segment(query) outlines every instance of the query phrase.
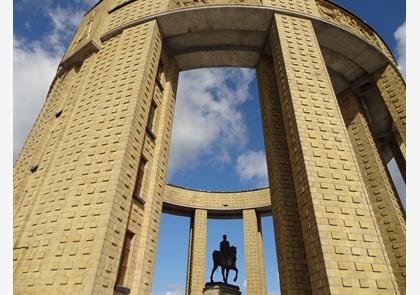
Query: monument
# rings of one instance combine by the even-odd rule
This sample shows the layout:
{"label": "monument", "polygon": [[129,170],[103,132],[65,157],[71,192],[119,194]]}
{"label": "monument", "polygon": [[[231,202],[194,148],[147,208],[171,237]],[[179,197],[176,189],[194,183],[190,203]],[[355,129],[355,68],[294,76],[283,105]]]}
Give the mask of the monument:
{"label": "monument", "polygon": [[[236,266],[237,255],[237,248],[229,243],[226,235],[223,235],[223,239],[220,243],[220,250],[214,250],[212,254],[213,260],[213,267],[210,278],[210,282],[206,283],[203,293],[205,295],[240,295],[241,293],[239,287],[234,285],[228,284],[229,272],[231,270],[235,270],[236,273],[233,281],[236,282],[238,277],[238,270]],[[223,282],[213,282],[213,275],[215,271],[220,265]]]}
{"label": "monument", "polygon": [[[405,110],[405,84],[386,45],[374,30],[352,13],[328,0],[102,0],[86,13],[60,64],[41,112],[15,164],[14,175],[14,292],[18,294],[150,294],[161,213],[166,212],[191,216],[191,228],[186,289],[187,294],[202,294],[205,286],[205,261],[207,218],[243,218],[247,294],[266,294],[264,260],[260,222],[260,215],[272,214],[282,294],[405,294],[405,216],[385,165],[394,157],[403,175],[405,170],[406,119]],[[196,191],[165,184],[178,77],[180,70],[222,66],[256,68],[269,176],[269,188],[231,193]]]}
{"label": "monument", "polygon": [[236,258],[237,251],[235,246],[231,246],[227,240],[227,236],[223,234],[223,240],[220,244],[220,251],[216,250],[212,252],[213,263],[213,267],[210,278],[210,279],[213,284],[213,275],[216,269],[220,266],[223,279],[223,281],[225,284],[228,282],[229,272],[230,270],[234,270],[236,272],[234,282],[236,282],[238,275],[238,270],[236,264],[237,256]]}

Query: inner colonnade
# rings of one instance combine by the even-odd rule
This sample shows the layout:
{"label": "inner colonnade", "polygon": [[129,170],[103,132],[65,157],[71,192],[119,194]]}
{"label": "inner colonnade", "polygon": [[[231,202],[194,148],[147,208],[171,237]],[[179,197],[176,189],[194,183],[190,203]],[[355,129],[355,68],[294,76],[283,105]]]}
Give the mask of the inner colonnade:
{"label": "inner colonnade", "polygon": [[235,218],[243,218],[244,252],[246,269],[241,271],[246,273],[247,294],[266,294],[266,287],[261,222],[260,218],[271,213],[270,193],[268,188],[239,192],[210,192],[193,190],[169,185],[165,187],[165,199],[162,211],[171,214],[190,216],[191,220],[190,225],[190,234],[188,258],[188,266],[186,288],[186,294],[197,294],[202,293],[204,284],[210,279],[205,277],[206,263],[206,250],[207,228],[208,218],[230,219]]}
{"label": "inner colonnade", "polygon": [[[242,217],[244,224],[247,294],[266,294],[261,234],[258,222],[260,214],[272,213],[282,294],[405,294],[405,215],[385,165],[394,157],[404,176],[406,152],[405,84],[385,43],[370,27],[350,12],[326,0],[183,1],[179,0],[101,0],[85,15],[59,67],[42,110],[16,162],[14,169],[14,288],[16,294],[150,294],[161,213],[166,212],[190,215],[192,220],[187,281],[187,294],[202,294],[205,273],[206,221],[209,216]],[[256,68],[269,178],[269,188],[250,192],[216,193],[194,191],[165,184],[179,71],[192,69],[223,66]]]}

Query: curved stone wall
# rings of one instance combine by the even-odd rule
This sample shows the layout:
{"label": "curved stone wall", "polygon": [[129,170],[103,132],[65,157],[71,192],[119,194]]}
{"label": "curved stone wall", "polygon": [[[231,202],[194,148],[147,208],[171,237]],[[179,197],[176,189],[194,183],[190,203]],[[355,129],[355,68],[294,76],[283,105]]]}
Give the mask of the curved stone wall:
{"label": "curved stone wall", "polygon": [[395,62],[395,61],[387,46],[375,31],[370,27],[362,20],[350,12],[327,0],[317,0],[318,8],[319,6],[320,17],[325,21],[331,22],[335,25],[346,29],[357,35],[373,45],[385,55],[387,56],[389,60]]}
{"label": "curved stone wall", "polygon": [[269,213],[271,209],[271,205],[269,188],[265,188],[253,190],[236,192],[212,192],[195,190],[174,186],[167,183],[164,193],[164,208],[172,211],[187,212],[191,212],[195,209],[204,209],[208,210],[210,215],[221,215],[235,217],[242,214],[242,210],[250,209],[254,209],[260,212]]}
{"label": "curved stone wall", "polygon": [[[336,95],[350,88],[365,87],[369,82],[371,76],[381,71],[388,63],[398,76],[393,57],[380,37],[365,23],[355,15],[329,1],[324,0],[312,1],[274,1],[176,1],[162,0],[156,1],[132,0],[123,0],[119,1],[103,0],[96,5],[84,18],[61,64],[62,73],[75,64],[80,64],[89,54],[99,51],[106,42],[127,30],[152,20],[157,20],[169,54],[175,59],[179,70],[222,66],[255,67],[262,55],[272,55],[267,39],[270,23],[275,12],[304,18],[312,21]],[[380,148],[382,156],[387,162],[393,157],[387,145],[392,135],[392,120],[390,116],[377,110],[386,108],[379,92],[371,90],[365,102],[372,130]]]}
{"label": "curved stone wall", "polygon": [[[358,17],[347,10],[328,0],[317,0],[314,6],[314,1],[302,0],[297,1],[263,0],[236,0],[232,1],[224,0],[201,0],[197,1],[187,0],[160,0],[156,1],[136,0],[122,0],[116,1],[102,0],[90,11],[86,15],[76,35],[89,38],[89,34],[97,37],[106,36],[111,32],[115,32],[154,18],[158,18],[160,15],[188,9],[195,9],[215,7],[220,6],[241,7],[245,7],[269,10],[273,12],[280,12],[292,15],[297,15],[315,20],[320,20],[348,31],[356,35],[373,46],[388,58],[395,65],[395,61],[387,46],[379,36],[371,27]],[[69,48],[70,52],[74,50],[74,43]],[[80,43],[80,38],[75,38],[74,42]],[[97,21],[99,15],[101,16],[100,22]],[[93,18],[97,20],[92,22]]]}

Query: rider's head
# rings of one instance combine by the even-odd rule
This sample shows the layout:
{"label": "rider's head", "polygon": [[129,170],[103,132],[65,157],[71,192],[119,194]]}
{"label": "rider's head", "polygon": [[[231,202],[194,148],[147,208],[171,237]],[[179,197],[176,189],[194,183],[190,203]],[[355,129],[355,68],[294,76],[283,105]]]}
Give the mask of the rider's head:
{"label": "rider's head", "polygon": [[226,240],[227,236],[225,235],[223,235],[223,240]]}

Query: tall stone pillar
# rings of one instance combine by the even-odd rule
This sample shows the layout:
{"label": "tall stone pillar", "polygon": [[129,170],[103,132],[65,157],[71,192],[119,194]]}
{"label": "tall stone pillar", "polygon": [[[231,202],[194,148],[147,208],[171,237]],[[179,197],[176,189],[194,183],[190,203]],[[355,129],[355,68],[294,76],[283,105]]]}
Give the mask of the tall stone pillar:
{"label": "tall stone pillar", "polygon": [[[394,156],[401,171],[401,174],[405,176],[406,145],[406,90],[405,83],[401,75],[393,65],[388,65],[375,73],[374,76],[376,83],[396,127],[396,132],[394,132],[394,138],[391,143]],[[401,150],[398,152],[395,150],[397,149]]]}
{"label": "tall stone pillar", "polygon": [[243,210],[244,243],[245,253],[246,279],[246,288],[247,294],[264,295],[266,294],[266,287],[265,272],[263,251],[262,234],[257,214],[253,208],[249,210]]}
{"label": "tall stone pillar", "polygon": [[300,218],[302,226],[305,248],[313,294],[400,294],[372,209],[338,105],[311,21],[291,16],[275,14],[270,34],[274,62],[289,150]]}
{"label": "tall stone pillar", "polygon": [[187,279],[187,295],[202,295],[205,283],[206,257],[206,248],[207,226],[207,210],[196,209],[193,217],[191,221],[191,237],[189,253],[189,271]]}
{"label": "tall stone pillar", "polygon": [[[14,167],[14,179],[13,183],[14,191],[14,196],[13,203],[14,209],[19,208],[21,209],[20,204],[25,190],[28,183],[33,182],[33,174],[37,171],[40,166],[41,160],[46,161],[45,156],[45,152],[51,153],[56,147],[64,129],[63,126],[67,125],[69,121],[69,114],[76,100],[74,93],[79,91],[82,87],[80,86],[86,82],[80,79],[83,77],[86,78],[86,73],[93,62],[89,61],[80,66],[75,67],[55,78],[50,88],[47,98],[34,126],[31,130],[25,144],[22,149]],[[43,164],[43,174],[46,171],[44,162]],[[67,113],[62,113],[65,107]],[[36,178],[40,178],[39,172]],[[69,94],[71,90],[73,95]]]}
{"label": "tall stone pillar", "polygon": [[[86,56],[82,65],[68,76],[69,82],[73,85],[67,93],[56,97],[62,100],[62,113],[54,119],[59,123],[50,131],[44,127],[45,132],[51,132],[45,153],[40,156],[38,168],[29,177],[18,208],[15,247],[23,249],[15,261],[15,278],[14,292],[19,293],[66,293],[71,289],[73,293],[86,294],[112,294],[114,287],[132,200],[136,175],[145,141],[148,108],[152,102],[155,82],[162,45],[162,41],[156,21],[151,21],[128,29],[106,42],[100,51]],[[136,233],[134,238],[143,236],[143,258],[141,249],[133,249],[144,263],[144,273],[127,281],[135,282],[139,277],[146,283],[150,282],[153,253],[159,222],[159,185],[163,188],[164,181],[155,181],[166,172],[164,166],[158,164],[164,157],[158,144],[164,144],[171,129],[160,120],[159,129],[165,134],[155,144],[154,155],[148,155],[150,163],[157,159],[150,167],[150,176],[154,176],[153,169],[158,171],[154,180],[145,182],[156,184],[157,190],[144,191],[145,207],[154,206],[141,212],[144,217],[140,228],[148,228],[146,234]],[[137,294],[149,294],[147,288]],[[53,90],[50,95],[60,94]],[[26,160],[22,159],[18,162],[24,164]],[[174,97],[168,101],[174,104]],[[34,128],[40,131],[42,126]]]}
{"label": "tall stone pillar", "polygon": [[40,199],[46,197],[36,191],[43,186],[51,168],[53,172],[56,168],[52,166],[54,157],[60,154],[63,147],[59,144],[67,129],[72,128],[71,124],[73,119],[72,115],[73,111],[77,106],[80,96],[80,92],[86,84],[86,79],[89,75],[95,58],[92,57],[79,66],[76,66],[55,79],[47,97],[45,104],[18,158],[14,168],[14,179],[13,183],[14,189],[14,233],[13,237],[14,243],[14,274],[19,275],[20,264],[25,262],[24,254],[30,249],[29,240],[24,235],[24,231],[29,228],[28,224],[39,206]]}
{"label": "tall stone pillar", "polygon": [[392,267],[395,276],[401,293],[405,295],[405,266],[406,254],[405,256],[406,227],[405,220],[395,192],[389,178],[379,153],[357,97],[351,91],[347,91],[338,98],[343,117],[348,130],[349,136],[355,152],[357,161],[359,165],[363,178],[384,242]]}
{"label": "tall stone pillar", "polygon": [[266,56],[262,56],[257,67],[257,75],[265,145],[270,188],[270,193],[275,237],[280,281],[281,293],[285,295],[290,294],[311,294],[311,289],[301,227],[296,199],[296,193],[295,191],[286,137],[280,103],[280,99],[276,81],[274,68],[272,59]]}
{"label": "tall stone pillar", "polygon": [[[151,105],[155,103],[155,118],[150,118],[150,109],[147,117],[149,122],[152,121],[153,128],[150,130],[146,127],[146,135],[142,154],[148,156],[150,164],[148,173],[144,181],[144,200],[143,221],[140,226],[141,230],[138,239],[138,253],[135,259],[136,268],[133,274],[133,294],[150,294],[158,237],[164,194],[165,181],[167,173],[169,153],[169,145],[172,128],[175,105],[178,77],[178,69],[175,61],[169,58],[163,49],[160,55],[157,54],[151,57],[151,63],[158,63],[156,73],[153,77],[153,82],[149,86],[153,91],[153,100]],[[132,135],[132,143],[137,141],[136,135]],[[129,151],[136,154],[137,150],[134,148]],[[161,37],[157,27],[157,37]]]}
{"label": "tall stone pillar", "polygon": [[190,219],[189,235],[188,242],[188,257],[186,275],[185,294],[188,295],[190,294],[190,284],[191,278],[190,273],[191,275],[192,254],[193,230],[194,218],[194,214]]}

